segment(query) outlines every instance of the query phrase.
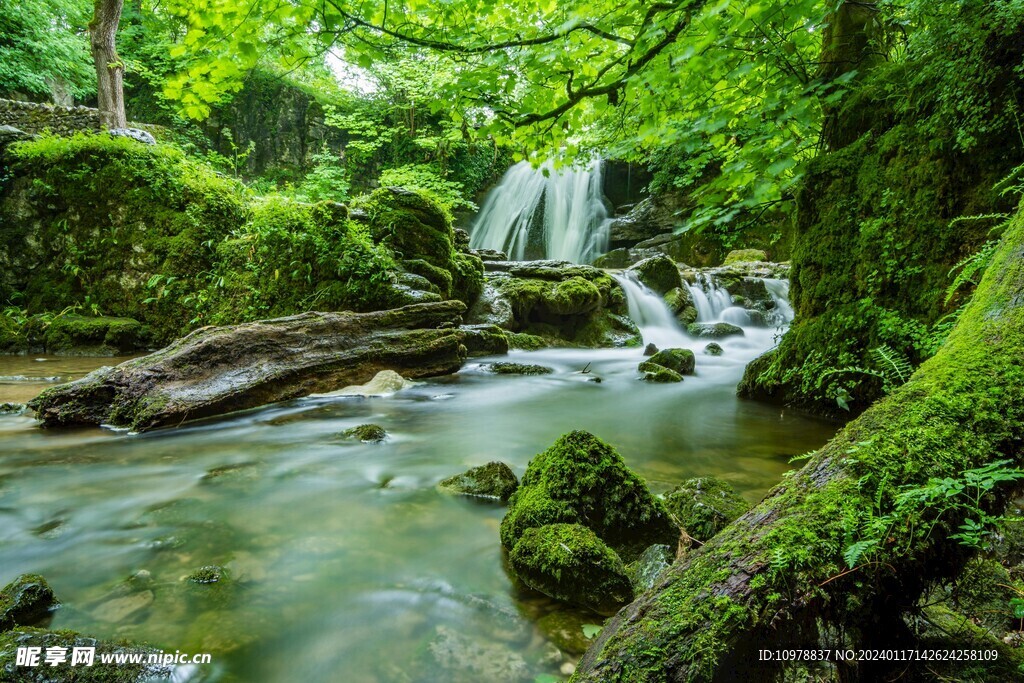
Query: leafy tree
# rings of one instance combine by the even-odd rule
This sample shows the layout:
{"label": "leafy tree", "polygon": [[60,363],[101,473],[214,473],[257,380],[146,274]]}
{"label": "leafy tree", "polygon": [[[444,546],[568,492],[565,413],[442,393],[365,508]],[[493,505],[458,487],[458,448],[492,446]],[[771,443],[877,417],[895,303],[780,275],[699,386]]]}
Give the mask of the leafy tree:
{"label": "leafy tree", "polygon": [[89,6],[82,0],[20,0],[6,4],[0,15],[0,94],[8,96],[20,93],[32,96],[59,96],[63,92],[77,99],[84,99],[95,93],[95,76],[89,63],[86,27],[89,17]]}
{"label": "leafy tree", "polygon": [[97,76],[97,95],[101,121],[107,128],[124,128],[127,124],[124,103],[123,77],[124,65],[116,51],[116,37],[124,0],[95,0],[93,17],[89,25],[90,42]]}

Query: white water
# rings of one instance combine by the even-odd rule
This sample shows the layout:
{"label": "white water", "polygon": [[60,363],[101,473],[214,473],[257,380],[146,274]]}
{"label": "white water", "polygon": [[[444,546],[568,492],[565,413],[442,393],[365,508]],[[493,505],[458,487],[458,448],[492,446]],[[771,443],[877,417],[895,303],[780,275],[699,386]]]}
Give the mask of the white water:
{"label": "white water", "polygon": [[713,340],[693,338],[680,325],[663,298],[635,279],[631,272],[614,276],[626,294],[630,318],[638,325],[645,344],[653,343],[658,348],[688,348],[697,355],[697,375],[721,372],[731,377],[751,360],[773,347],[793,318],[793,310],[788,301],[789,282],[781,279],[764,279],[765,285],[775,304],[771,317],[771,326],[753,325],[750,316],[744,308],[733,305],[730,293],[711,279],[702,274],[697,284],[688,285],[698,311],[697,323],[729,322],[743,328],[745,334],[715,340],[723,349],[722,356],[708,356],[703,349]]}
{"label": "white water", "polygon": [[[584,168],[555,169],[550,162],[536,169],[529,162],[523,161],[510,168],[501,181],[489,194],[470,231],[472,248],[505,251],[512,260],[539,259],[557,259],[580,263],[588,263],[607,250],[609,216],[603,193],[603,177],[601,161],[595,162]],[[542,226],[544,234],[534,234],[537,226]],[[543,217],[537,215],[543,206]]]}

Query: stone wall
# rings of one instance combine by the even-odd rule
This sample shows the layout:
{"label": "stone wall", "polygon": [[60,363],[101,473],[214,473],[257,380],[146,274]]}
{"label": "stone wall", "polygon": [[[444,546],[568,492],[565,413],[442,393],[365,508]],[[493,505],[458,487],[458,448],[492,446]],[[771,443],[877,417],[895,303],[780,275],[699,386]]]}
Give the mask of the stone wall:
{"label": "stone wall", "polygon": [[[81,106],[66,107],[40,103],[0,99],[0,125],[9,125],[29,134],[38,134],[48,130],[53,133],[61,135],[69,135],[81,131],[101,131],[99,109]],[[141,128],[156,134],[161,127],[145,124],[129,123],[130,127]]]}

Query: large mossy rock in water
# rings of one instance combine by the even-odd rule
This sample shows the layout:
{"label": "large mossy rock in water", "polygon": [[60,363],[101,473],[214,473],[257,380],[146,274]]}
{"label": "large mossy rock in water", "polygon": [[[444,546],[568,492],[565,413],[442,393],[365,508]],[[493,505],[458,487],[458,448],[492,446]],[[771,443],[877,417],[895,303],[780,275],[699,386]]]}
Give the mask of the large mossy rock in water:
{"label": "large mossy rock in water", "polygon": [[692,375],[695,370],[695,356],[692,350],[679,348],[668,348],[659,351],[649,358],[647,362],[662,366],[683,375]]}
{"label": "large mossy rock in water", "polygon": [[439,482],[438,487],[442,490],[457,494],[495,500],[506,503],[518,487],[519,483],[518,478],[506,463],[495,461],[472,468],[463,473],[450,477]]}
{"label": "large mossy rock in water", "polygon": [[701,477],[687,480],[674,489],[665,494],[664,501],[670,513],[688,534],[699,541],[705,542],[751,507],[727,482],[715,477]]}
{"label": "large mossy rock in water", "polygon": [[637,279],[657,294],[664,295],[673,290],[682,287],[682,281],[678,267],[672,259],[663,255],[657,255],[645,259],[632,266],[628,271],[635,275]]}
{"label": "large mossy rock in water", "polygon": [[632,587],[621,558],[591,530],[578,524],[552,524],[526,529],[509,554],[510,565],[520,579],[530,587],[553,598],[588,608],[600,614],[612,614],[633,598]]}
{"label": "large mossy rock in water", "polygon": [[528,262],[492,261],[487,263],[487,282],[484,295],[469,312],[468,321],[472,323],[495,323],[514,333],[539,339],[540,345],[588,347],[630,346],[640,344],[639,331],[628,317],[625,296],[618,284],[600,269],[589,266],[549,260]]}
{"label": "large mossy rock in water", "polygon": [[5,631],[18,626],[27,626],[37,624],[48,616],[59,603],[48,583],[42,576],[26,573],[0,589],[0,631]]}
{"label": "large mossy rock in water", "polygon": [[631,561],[652,544],[669,544],[675,547],[680,534],[663,503],[651,494],[646,484],[628,468],[616,450],[588,432],[574,431],[562,436],[548,449],[531,460],[516,493],[511,497],[509,510],[501,524],[501,540],[506,549],[512,550],[527,529],[553,524],[580,524],[587,527],[626,561]]}
{"label": "large mossy rock in water", "polygon": [[466,356],[459,323],[466,306],[455,300],[369,313],[314,313],[225,327],[200,329],[155,353],[111,367],[102,368],[75,382],[48,389],[30,403],[44,426],[109,424],[141,431],[304,396],[364,383],[386,368],[412,378],[446,374],[458,370]]}

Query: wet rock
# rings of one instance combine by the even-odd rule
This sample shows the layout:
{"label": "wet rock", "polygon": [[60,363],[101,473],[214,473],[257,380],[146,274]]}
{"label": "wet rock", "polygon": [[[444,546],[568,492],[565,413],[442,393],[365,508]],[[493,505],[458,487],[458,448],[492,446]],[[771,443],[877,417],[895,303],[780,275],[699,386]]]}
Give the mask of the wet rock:
{"label": "wet rock", "polygon": [[474,324],[491,324],[510,329],[514,322],[512,306],[508,299],[504,297],[491,281],[487,281],[480,296],[468,312],[466,318],[467,323]]}
{"label": "wet rock", "polygon": [[648,590],[654,586],[658,578],[673,562],[675,555],[674,549],[668,545],[657,544],[649,547],[641,554],[639,558],[626,567],[626,573],[632,583],[635,592],[639,593]]}
{"label": "wet rock", "polygon": [[631,561],[650,545],[658,543],[675,544],[680,534],[663,503],[652,495],[643,481],[627,467],[616,450],[588,432],[574,431],[562,436],[548,449],[531,460],[501,524],[501,539],[504,547],[511,551],[527,529],[552,524],[580,524],[589,528],[624,560]]}
{"label": "wet rock", "polygon": [[672,259],[663,255],[656,255],[643,260],[631,267],[628,272],[633,273],[637,279],[657,294],[664,295],[671,291],[682,287],[682,282],[678,267]]}
{"label": "wet rock", "polygon": [[192,572],[187,578],[189,582],[197,584],[211,584],[221,582],[227,578],[227,573],[225,569],[217,565],[207,565]]}
{"label": "wet rock", "polygon": [[657,345],[650,343],[645,347],[643,355],[646,357],[654,356],[658,351]]}
{"label": "wet rock", "polygon": [[64,355],[84,355],[107,356],[123,355],[147,348],[150,340],[150,330],[135,319],[115,317],[92,317],[73,315],[63,315],[55,318],[44,330],[43,341],[46,352]]}
{"label": "wet rock", "polygon": [[462,228],[455,228],[453,231],[453,243],[455,248],[461,251],[469,251],[470,237],[468,231]]}
{"label": "wet rock", "polygon": [[60,604],[46,580],[41,576],[33,574],[23,574],[0,590],[0,631],[5,631],[18,626],[27,626],[37,624],[45,620],[56,607]]}
{"label": "wet rock", "polygon": [[674,348],[660,350],[646,362],[662,366],[683,375],[689,375],[694,373],[695,367],[695,357],[693,352],[688,349]]}
{"label": "wet rock", "polygon": [[491,261],[506,262],[508,261],[508,256],[506,252],[489,249],[472,249],[468,252],[476,256],[486,263]]}
{"label": "wet rock", "polygon": [[345,387],[336,391],[323,394],[312,394],[313,397],[340,396],[387,396],[401,390],[416,385],[411,381],[406,379],[392,370],[382,370],[375,375],[372,380],[364,384]]}
{"label": "wet rock", "polygon": [[743,249],[730,251],[726,256],[722,265],[730,265],[736,263],[763,262],[768,260],[766,252],[758,249]]}
{"label": "wet rock", "polygon": [[46,390],[29,404],[44,426],[91,424],[109,424],[141,431],[235,411],[366,382],[383,369],[392,369],[414,378],[453,373],[463,364],[465,349],[458,326],[466,306],[456,300],[367,313],[313,313],[231,326],[201,328],[158,352],[108,368],[102,368],[79,380]]}
{"label": "wet rock", "polygon": [[667,508],[675,519],[691,537],[704,543],[750,508],[749,504],[735,492],[731,485],[724,481],[715,477],[701,477],[687,480],[674,489],[665,494],[664,500]]}
{"label": "wet rock", "polygon": [[100,621],[120,624],[128,621],[152,605],[154,601],[154,594],[150,589],[127,595],[113,598],[102,603],[92,610],[93,617]]}
{"label": "wet rock", "polygon": [[550,524],[526,529],[509,554],[510,565],[520,579],[530,587],[553,598],[585,607],[601,614],[611,614],[633,599],[632,588],[619,555],[610,548],[591,530],[578,524]]}
{"label": "wet rock", "polygon": [[655,363],[649,362],[643,362],[638,366],[638,370],[641,374],[641,379],[645,381],[657,383],[671,383],[683,381],[683,376],[675,371]]}
{"label": "wet rock", "polygon": [[518,479],[512,470],[504,463],[495,461],[484,465],[472,468],[465,472],[446,479],[440,482],[437,486],[442,490],[458,494],[493,499],[506,504],[519,485]]}
{"label": "wet rock", "polygon": [[23,414],[27,409],[27,405],[20,403],[0,403],[0,416],[11,415],[15,416]]}
{"label": "wet rock", "polygon": [[480,641],[459,633],[448,627],[442,625],[436,627],[436,635],[429,645],[429,651],[432,657],[434,666],[445,673],[434,680],[444,680],[450,683],[474,683],[485,681],[516,683],[527,683],[532,680],[530,668],[522,656],[508,648],[499,644]]}
{"label": "wet rock", "polygon": [[540,365],[509,362],[494,362],[483,367],[496,374],[527,375],[538,375],[549,374],[554,371],[550,368]]}
{"label": "wet rock", "polygon": [[386,440],[387,434],[383,427],[375,424],[364,424],[345,430],[342,434],[343,438],[356,439],[364,443],[380,443]]}
{"label": "wet rock", "polygon": [[468,357],[475,357],[507,354],[509,348],[509,340],[507,334],[502,328],[492,324],[483,324],[479,325],[464,325],[459,328]]}
{"label": "wet rock", "polygon": [[716,356],[720,356],[724,352],[723,347],[717,343],[711,342],[705,346],[703,352],[707,355]]}
{"label": "wet rock", "polygon": [[156,140],[152,134],[144,130],[136,128],[114,128],[107,131],[108,134],[115,137],[125,137],[136,141],[146,145],[156,145]]}
{"label": "wet rock", "polygon": [[577,610],[560,610],[549,613],[537,620],[537,626],[553,644],[561,650],[571,655],[582,655],[592,643],[592,637],[588,637],[588,633],[600,628],[599,624],[595,624],[595,618],[593,614]]}
{"label": "wet rock", "polygon": [[[129,655],[141,654],[144,662],[152,654],[159,655],[160,651],[153,648],[122,642],[106,642],[70,631],[51,632],[36,628],[19,628],[0,634],[0,680],[37,683],[111,683],[155,683],[159,681],[186,680],[192,675],[185,669],[176,674],[178,667],[168,665],[127,663],[114,666],[100,666],[102,655]],[[40,666],[35,669],[17,665],[17,648],[40,648]],[[79,664],[71,670],[70,663],[74,648],[95,648],[94,666]],[[67,661],[51,669],[44,661],[45,654],[49,648],[62,648],[67,654]]]}
{"label": "wet rock", "polygon": [[693,323],[687,326],[687,330],[690,335],[699,338],[711,338],[715,339],[733,336],[740,336],[744,335],[743,329],[738,326],[729,323],[721,322],[716,323]]}
{"label": "wet rock", "polygon": [[687,325],[695,322],[698,314],[694,300],[690,290],[686,287],[676,287],[665,294],[664,299],[666,304],[682,325]]}

